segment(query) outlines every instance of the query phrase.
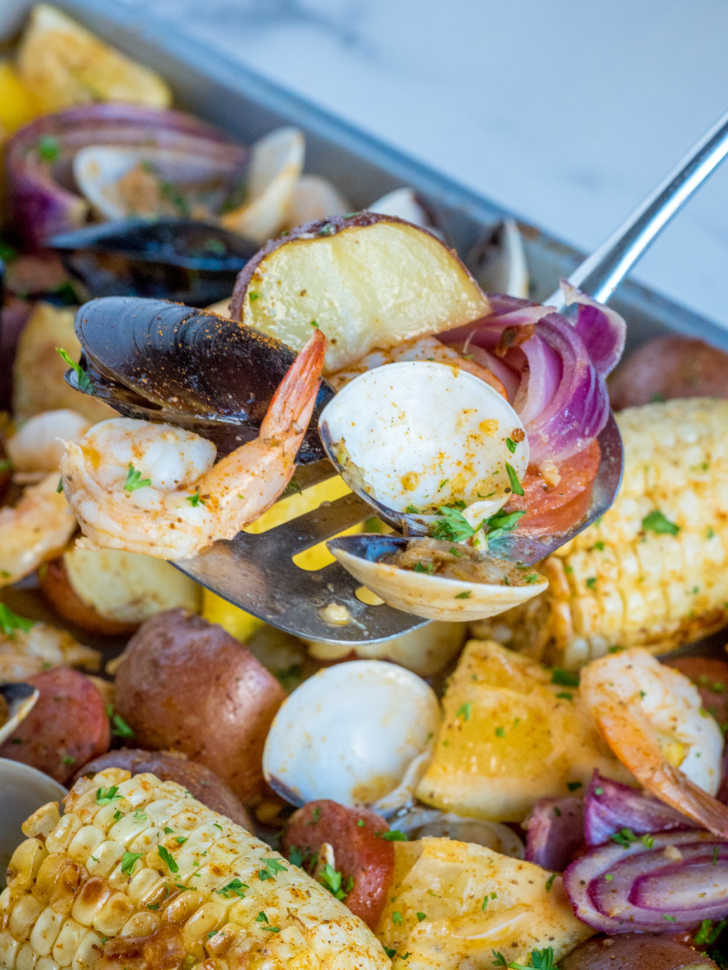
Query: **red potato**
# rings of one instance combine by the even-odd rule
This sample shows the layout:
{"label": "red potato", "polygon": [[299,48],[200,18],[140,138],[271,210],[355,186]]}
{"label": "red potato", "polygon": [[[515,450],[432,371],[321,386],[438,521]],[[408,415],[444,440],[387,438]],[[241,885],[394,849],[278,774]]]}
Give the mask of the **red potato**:
{"label": "red potato", "polygon": [[181,754],[172,752],[156,752],[139,749],[123,748],[111,751],[89,762],[76,774],[74,781],[81,777],[94,774],[111,767],[121,768],[134,774],[151,773],[164,781],[174,781],[189,791],[196,799],[215,811],[227,817],[247,830],[252,830],[251,819],[237,797],[217,775],[204,765],[191,761]]}
{"label": "red potato", "polygon": [[247,649],[220,627],[179,609],[158,613],[142,625],[130,641],[116,672],[116,710],[133,729],[139,746],[148,749],[181,751],[191,759],[207,766],[226,782],[244,804],[256,803],[263,796],[262,750],[271,721],[286,695],[280,684]]}
{"label": "red potato", "polygon": [[559,962],[560,970],[717,970],[716,964],[702,953],[668,936],[655,936],[643,934],[626,934],[608,938],[591,939],[582,944]]}
{"label": "red potato", "polygon": [[394,876],[394,849],[392,843],[380,837],[389,827],[381,817],[370,811],[349,809],[332,800],[318,800],[309,803],[294,813],[289,820],[282,841],[283,851],[289,858],[293,849],[304,856],[304,867],[309,871],[314,871],[321,846],[327,843],[333,848],[335,870],[340,873],[342,890],[351,886],[343,900],[352,912],[374,929],[379,920]]}
{"label": "red potato", "polygon": [[120,635],[130,633],[136,628],[136,624],[122,623],[103,616],[90,604],[81,599],[69,579],[63,557],[60,557],[43,565],[38,571],[38,576],[41,590],[44,596],[60,617],[88,632],[104,635]]}
{"label": "red potato", "polygon": [[110,727],[103,700],[99,691],[90,679],[80,672],[64,667],[57,667],[29,678],[28,682],[38,688],[40,695],[34,707],[15,732],[0,748],[0,756],[27,764],[44,772],[62,784],[67,784],[80,765],[107,751],[110,743]]}
{"label": "red potato", "polygon": [[652,339],[628,356],[617,368],[609,380],[610,400],[615,411],[626,407],[645,404],[655,400],[702,396],[728,398],[728,354],[699,340],[677,335],[668,335]]}

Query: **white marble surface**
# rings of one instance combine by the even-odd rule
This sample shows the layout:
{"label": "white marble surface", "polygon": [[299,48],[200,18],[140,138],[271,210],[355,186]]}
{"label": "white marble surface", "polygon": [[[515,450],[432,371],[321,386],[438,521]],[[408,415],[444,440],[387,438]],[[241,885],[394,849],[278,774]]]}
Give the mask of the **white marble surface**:
{"label": "white marble surface", "polygon": [[[170,18],[204,40],[354,122],[576,244],[588,248],[598,244],[728,106],[727,3],[723,0],[612,0],[599,3],[568,0],[294,0],[114,0],[119,3]],[[656,288],[728,325],[728,163],[692,200],[642,262],[636,275]]]}

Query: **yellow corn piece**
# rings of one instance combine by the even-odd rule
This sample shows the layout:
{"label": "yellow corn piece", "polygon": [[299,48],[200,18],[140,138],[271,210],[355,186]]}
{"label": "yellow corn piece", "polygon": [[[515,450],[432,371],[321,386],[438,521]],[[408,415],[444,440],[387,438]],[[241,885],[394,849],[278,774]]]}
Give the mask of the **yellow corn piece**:
{"label": "yellow corn piece", "polygon": [[728,400],[695,398],[675,400],[626,409],[616,416],[625,446],[624,482],[613,506],[603,517],[538,567],[551,582],[545,593],[524,605],[473,627],[477,635],[494,639],[557,666],[574,669],[615,647],[644,647],[655,652],[666,652],[722,628],[728,619]]}
{"label": "yellow corn piece", "polygon": [[77,783],[66,799],[63,814],[54,802],[38,810],[22,827],[27,839],[16,849],[8,868],[7,887],[0,897],[0,966],[5,970],[80,968],[203,967],[208,970],[244,967],[289,970],[383,970],[391,964],[373,933],[325,888],[240,827],[196,801],[179,785],[145,774],[133,777],[116,768]]}
{"label": "yellow corn piece", "polygon": [[26,124],[39,114],[39,108],[29,88],[23,83],[13,65],[7,61],[0,61],[0,130],[3,135],[10,135],[22,126]]}

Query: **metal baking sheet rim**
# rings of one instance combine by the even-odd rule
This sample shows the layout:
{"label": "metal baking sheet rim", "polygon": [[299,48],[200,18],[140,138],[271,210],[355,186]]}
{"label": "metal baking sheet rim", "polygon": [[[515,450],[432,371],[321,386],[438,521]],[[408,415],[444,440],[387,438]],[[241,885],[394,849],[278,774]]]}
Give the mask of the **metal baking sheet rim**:
{"label": "metal baking sheet rim", "polygon": [[[446,227],[459,252],[467,252],[497,220],[511,214],[522,224],[535,299],[547,297],[559,277],[567,275],[583,256],[577,249],[437,171],[253,71],[222,52],[214,51],[168,21],[146,13],[142,24],[136,11],[125,7],[122,0],[109,12],[107,0],[61,0],[55,4],[125,52],[156,69],[171,82],[180,103],[248,141],[281,122],[296,123],[307,135],[307,168],[334,179],[358,207],[396,186],[406,184],[418,189],[444,211]],[[728,350],[728,329],[631,280],[624,282],[612,303],[628,319],[630,343],[635,345],[667,329],[702,338]],[[32,0],[4,0],[0,14],[0,42],[16,31],[33,5]]]}

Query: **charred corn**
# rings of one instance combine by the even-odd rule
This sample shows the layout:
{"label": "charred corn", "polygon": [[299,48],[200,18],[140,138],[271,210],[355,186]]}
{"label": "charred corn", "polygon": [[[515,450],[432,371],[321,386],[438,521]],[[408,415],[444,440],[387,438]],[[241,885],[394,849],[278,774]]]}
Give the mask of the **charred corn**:
{"label": "charred corn", "polygon": [[527,604],[474,627],[478,636],[491,638],[556,666],[573,669],[613,648],[639,646],[663,653],[717,630],[728,622],[728,401],[696,398],[675,400],[626,409],[616,416],[625,446],[624,480],[614,506],[599,520],[539,566],[551,582],[547,591]]}
{"label": "charred corn", "polygon": [[5,970],[54,970],[60,968],[118,970],[174,970],[199,966],[201,970],[380,970],[391,965],[381,946],[365,925],[320,885],[252,835],[193,799],[182,787],[147,774],[134,776],[116,768],[77,783],[66,799],[63,813],[54,802],[38,810],[22,827],[27,838],[16,850],[8,867],[7,886],[0,897],[0,966]]}

